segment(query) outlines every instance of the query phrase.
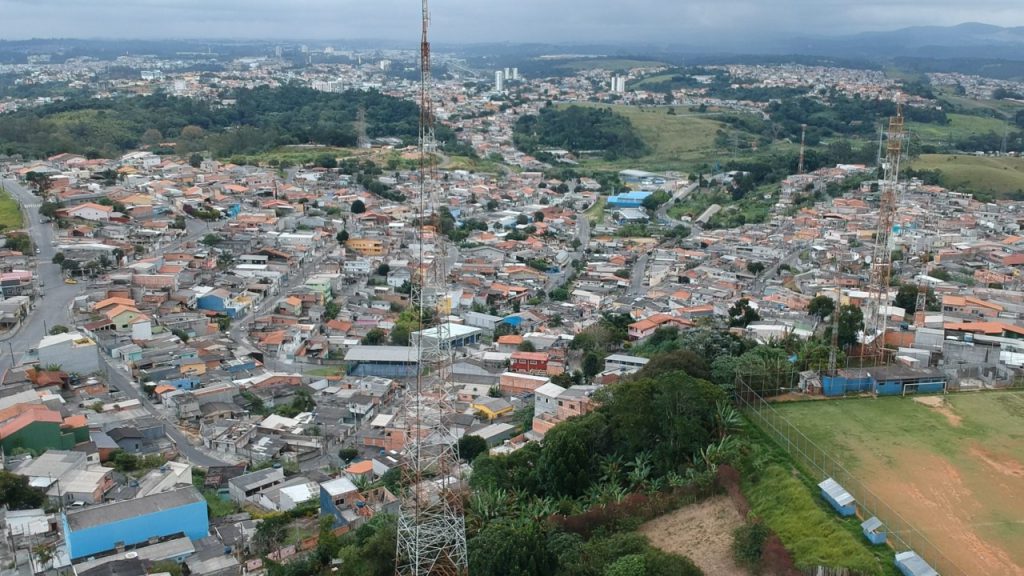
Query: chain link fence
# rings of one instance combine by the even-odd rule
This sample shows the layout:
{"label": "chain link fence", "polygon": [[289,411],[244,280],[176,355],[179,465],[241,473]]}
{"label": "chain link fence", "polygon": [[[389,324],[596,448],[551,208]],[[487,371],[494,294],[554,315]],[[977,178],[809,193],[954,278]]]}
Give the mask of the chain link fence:
{"label": "chain link fence", "polygon": [[[739,406],[748,418],[787,452],[792,459],[818,482],[830,477],[843,486],[856,500],[859,515],[863,521],[875,515],[882,521],[888,534],[888,544],[897,552],[912,550],[944,576],[962,576],[967,573],[946,555],[920,531],[890,505],[873,492],[826,450],[812,441],[761,396],[758,390],[770,389],[780,377],[771,377],[772,382],[765,382],[759,376],[741,375],[736,383],[736,396]],[[793,380],[787,375],[784,380]]]}

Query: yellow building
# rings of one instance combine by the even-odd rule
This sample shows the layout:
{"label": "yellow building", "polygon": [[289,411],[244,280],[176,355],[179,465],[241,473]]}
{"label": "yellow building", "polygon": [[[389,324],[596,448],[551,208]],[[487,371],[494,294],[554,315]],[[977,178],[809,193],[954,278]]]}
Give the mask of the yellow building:
{"label": "yellow building", "polygon": [[489,420],[493,420],[505,415],[513,412],[513,406],[507,401],[502,398],[497,398],[478,398],[470,407],[481,414]]}
{"label": "yellow building", "polygon": [[351,238],[345,242],[346,248],[354,251],[366,256],[381,256],[385,255],[385,243],[383,239],[375,238]]}

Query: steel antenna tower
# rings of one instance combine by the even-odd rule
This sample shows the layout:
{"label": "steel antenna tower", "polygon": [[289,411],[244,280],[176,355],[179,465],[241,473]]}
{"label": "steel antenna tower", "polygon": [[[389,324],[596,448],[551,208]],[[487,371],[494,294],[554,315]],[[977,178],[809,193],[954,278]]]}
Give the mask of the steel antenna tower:
{"label": "steel antenna tower", "polygon": [[[447,279],[448,259],[445,244],[440,232],[442,201],[431,154],[435,150],[428,1],[422,0],[422,16],[419,145],[419,187],[418,272],[414,279],[411,301],[419,312],[419,335],[413,342],[418,358],[418,367],[415,383],[406,390],[401,415],[405,420],[405,455],[407,460],[403,469],[403,485],[397,529],[396,574],[400,576],[465,576],[468,572],[468,567],[460,467],[455,437],[450,428],[448,418],[454,413],[451,374],[452,354],[448,316],[451,310]],[[428,243],[435,247],[428,251]]]}
{"label": "steel antenna tower", "polygon": [[865,325],[865,339],[873,337],[870,348],[880,357],[884,357],[884,336],[887,325],[887,315],[884,308],[889,305],[889,285],[892,263],[892,234],[898,203],[899,172],[905,134],[901,100],[898,94],[896,115],[890,118],[886,138],[886,154],[883,166],[883,178],[880,184],[880,206],[870,273],[870,280],[869,284],[871,300]]}

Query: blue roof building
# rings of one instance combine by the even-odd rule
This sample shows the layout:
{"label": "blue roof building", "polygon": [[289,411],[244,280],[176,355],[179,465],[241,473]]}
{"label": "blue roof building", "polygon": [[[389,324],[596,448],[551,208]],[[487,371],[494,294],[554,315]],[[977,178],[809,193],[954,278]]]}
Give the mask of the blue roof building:
{"label": "blue roof building", "polygon": [[189,486],[151,495],[136,499],[91,506],[62,514],[63,531],[71,560],[101,555],[118,549],[146,543],[153,539],[159,540],[182,534],[194,541],[207,537],[209,533],[207,503],[195,487]]}
{"label": "blue roof building", "polygon": [[638,208],[642,206],[642,202],[653,193],[649,191],[634,191],[608,197],[607,204],[608,208]]}

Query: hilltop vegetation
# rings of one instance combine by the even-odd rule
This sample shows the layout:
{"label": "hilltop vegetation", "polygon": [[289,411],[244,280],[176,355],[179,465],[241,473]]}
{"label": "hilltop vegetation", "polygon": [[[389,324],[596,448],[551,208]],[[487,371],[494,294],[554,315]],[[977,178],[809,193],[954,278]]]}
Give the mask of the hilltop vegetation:
{"label": "hilltop vegetation", "polygon": [[999,197],[1010,198],[1017,200],[1024,199],[1024,159],[1011,157],[999,157],[939,154],[925,154],[914,160],[911,165],[912,169],[918,171],[911,174],[921,177],[927,182],[938,184],[954,190],[973,193],[983,200]]}
{"label": "hilltop vegetation", "polygon": [[514,129],[514,142],[519,149],[529,153],[534,153],[543,148],[560,148],[575,152],[584,151],[601,151],[606,159],[613,160],[621,157],[637,158],[648,152],[649,148],[628,119],[609,108],[599,108],[572,106],[562,109],[549,106],[541,110],[539,115],[529,115],[519,118]]}
{"label": "hilltop vegetation", "polygon": [[[418,133],[418,105],[374,91],[349,91],[341,93],[326,93],[295,85],[276,88],[240,89],[224,96],[236,102],[227,104],[157,94],[141,97],[123,97],[108,99],[77,97],[38,108],[24,110],[0,117],[0,152],[39,157],[66,151],[97,157],[110,157],[145,144],[160,152],[162,143],[174,143],[178,153],[208,150],[218,157],[263,152],[280,146],[311,143],[343,147],[356,145],[357,135],[355,122],[359,108],[365,109],[368,137],[397,137],[408,143],[414,142]],[[439,138],[452,140],[451,130],[440,130]]]}

